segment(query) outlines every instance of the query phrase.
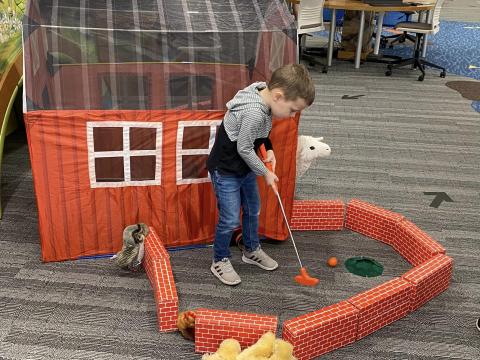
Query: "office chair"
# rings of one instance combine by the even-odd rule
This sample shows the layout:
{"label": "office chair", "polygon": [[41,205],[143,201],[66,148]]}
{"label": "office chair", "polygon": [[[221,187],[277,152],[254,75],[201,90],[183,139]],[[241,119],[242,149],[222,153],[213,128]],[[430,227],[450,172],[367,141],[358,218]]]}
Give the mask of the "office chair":
{"label": "office chair", "polygon": [[421,57],[421,51],[423,43],[425,40],[425,35],[433,35],[439,31],[440,17],[441,8],[444,0],[437,0],[432,12],[433,13],[426,22],[402,22],[395,25],[395,29],[416,34],[416,38],[413,58],[403,59],[396,63],[387,66],[386,76],[390,76],[393,69],[409,65],[413,65],[414,68],[420,68],[421,74],[418,78],[419,81],[423,81],[425,76],[425,66],[435,68],[441,70],[440,77],[444,78],[446,76],[446,72],[445,68],[430,62]]}
{"label": "office chair", "polygon": [[324,0],[301,0],[298,10],[297,19],[297,63],[301,59],[305,59],[311,64],[318,64],[322,65],[322,72],[327,73],[327,68],[326,64],[321,64],[316,57],[317,53],[312,49],[310,50],[306,48],[306,36],[316,32],[323,31],[325,28],[323,22],[323,12]]}
{"label": "office chair", "polygon": [[[393,48],[395,43],[403,43],[408,40],[415,44],[416,38],[404,31],[403,33],[397,34],[385,36],[386,35],[381,35],[380,42],[380,47],[385,48],[389,45],[389,48]],[[406,22],[410,22],[410,17],[416,13],[414,12],[410,12],[404,11],[406,12],[396,12],[397,16],[400,15],[397,19],[397,21],[404,17]],[[394,39],[390,42],[389,44],[389,39]],[[385,19],[384,24],[385,26]]]}

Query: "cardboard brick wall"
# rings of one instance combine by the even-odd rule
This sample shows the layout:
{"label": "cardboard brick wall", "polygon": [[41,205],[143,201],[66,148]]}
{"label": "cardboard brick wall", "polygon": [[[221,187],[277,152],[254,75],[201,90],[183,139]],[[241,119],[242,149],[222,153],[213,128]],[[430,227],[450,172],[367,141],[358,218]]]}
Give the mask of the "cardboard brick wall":
{"label": "cardboard brick wall", "polygon": [[410,270],[401,277],[412,284],[413,290],[411,301],[411,311],[415,310],[448,288],[451,280],[453,267],[453,260],[451,257],[441,254],[439,254]]}
{"label": "cardboard brick wall", "polygon": [[344,222],[344,210],[345,206],[342,200],[294,200],[291,220],[290,225],[292,230],[342,230]]}
{"label": "cardboard brick wall", "polygon": [[423,263],[438,254],[445,254],[445,249],[428,235],[414,224],[405,219],[395,225],[395,238],[392,245],[394,249],[410,263],[415,266]]}
{"label": "cardboard brick wall", "polygon": [[[286,321],[283,325],[283,338],[293,344],[295,355],[300,360],[307,360],[351,343],[399,319],[420,306],[448,288],[452,276],[453,260],[444,254],[446,250],[415,225],[400,215],[354,198],[347,206],[345,227],[386,243],[390,245],[416,267],[407,272],[400,278],[396,278],[347,300]],[[222,341],[227,338],[236,338],[243,347],[252,345],[267,331],[276,332],[278,318],[274,316],[206,309],[198,309],[196,313],[195,328],[195,352],[215,352]],[[177,330],[176,323],[178,312],[178,299],[168,253],[152,227],[145,241],[145,253],[144,266],[155,293],[158,320],[160,331],[168,331]],[[292,230],[341,230],[343,225],[344,203],[338,200],[295,201],[292,219]],[[328,218],[334,222],[328,223]]]}
{"label": "cardboard brick wall", "polygon": [[282,338],[291,343],[294,347],[294,353],[298,360],[307,360],[351,343],[355,341],[356,337],[357,319],[359,312],[356,308],[346,301],[341,302],[301,316],[285,321],[283,325]]}
{"label": "cardboard brick wall", "polygon": [[159,238],[154,229],[150,227],[150,231],[145,240],[145,253],[143,266],[149,279],[153,289],[157,308],[157,319],[160,332],[174,331],[178,330],[177,326],[178,310],[178,297],[171,267],[169,255]]}
{"label": "cardboard brick wall", "polygon": [[367,291],[356,295],[346,300],[359,310],[357,334],[357,340],[362,338],[386,325],[387,325],[401,318],[410,312],[410,304],[412,293],[412,285],[408,282],[400,278],[396,278],[389,281]]}
{"label": "cardboard brick wall", "polygon": [[158,235],[153,227],[149,227],[149,233],[145,241],[145,257],[156,258],[156,259],[161,258],[169,258],[168,252],[160,239]]}
{"label": "cardboard brick wall", "polygon": [[219,310],[203,309],[196,310],[195,325],[195,352],[203,353],[206,352],[215,352],[220,344],[224,339],[231,338],[237,339],[243,348],[253,344],[265,333],[269,331],[276,333],[278,318],[274,316],[237,312]]}
{"label": "cardboard brick wall", "polygon": [[403,215],[398,214],[357,199],[352,199],[347,206],[345,227],[370,237],[381,241],[392,246],[395,239],[396,224],[404,219]]}

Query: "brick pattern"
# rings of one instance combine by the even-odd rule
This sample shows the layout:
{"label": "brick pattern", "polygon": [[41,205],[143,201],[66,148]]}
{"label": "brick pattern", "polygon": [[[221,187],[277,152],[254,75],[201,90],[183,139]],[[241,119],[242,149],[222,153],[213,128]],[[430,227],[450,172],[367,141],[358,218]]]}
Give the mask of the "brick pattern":
{"label": "brick pattern", "polygon": [[410,270],[401,277],[413,285],[413,293],[411,299],[411,311],[415,310],[448,288],[451,280],[453,267],[453,260],[451,257],[441,254],[439,254]]}
{"label": "brick pattern", "polygon": [[292,230],[342,230],[344,222],[344,210],[345,206],[342,200],[294,200],[291,220],[290,225]]}
{"label": "brick pattern", "polygon": [[218,310],[204,309],[199,309],[196,311],[195,324],[195,352],[203,353],[206,352],[215,352],[220,344],[224,339],[233,338],[238,340],[243,348],[253,344],[265,333],[269,331],[276,333],[278,318],[274,316]]}
{"label": "brick pattern", "polygon": [[145,240],[145,253],[143,266],[149,279],[153,289],[157,308],[157,318],[160,332],[177,331],[178,303],[178,297],[171,267],[169,255],[159,238],[154,229],[150,227],[150,231]]}
{"label": "brick pattern", "polygon": [[445,254],[445,249],[428,235],[414,224],[405,219],[395,225],[395,238],[392,245],[396,251],[406,259],[410,263],[415,266],[421,264],[438,254]]}
{"label": "brick pattern", "polygon": [[354,342],[356,338],[356,331],[359,311],[346,300],[341,302],[301,316],[285,321],[283,325],[282,335],[283,339],[291,343],[294,347],[294,353],[298,360],[307,360]]}
{"label": "brick pattern", "polygon": [[396,278],[369,290],[351,297],[347,301],[359,310],[357,336],[357,340],[362,338],[386,325],[387,325],[401,318],[410,312],[410,303],[413,289],[410,283],[400,278]]}
{"label": "brick pattern", "polygon": [[145,253],[148,253],[151,257],[156,258],[169,258],[168,252],[164,246],[162,242],[155,231],[153,227],[149,227],[149,233],[147,236],[145,243]]}
{"label": "brick pattern", "polygon": [[[397,278],[341,302],[301,316],[285,321],[283,325],[283,338],[293,344],[295,356],[300,360],[308,360],[358,340],[415,310],[447,288],[451,280],[453,265],[453,260],[445,254],[445,249],[415,225],[400,215],[354,198],[347,206],[345,227],[386,243],[390,245],[416,267],[404,274],[401,278]],[[222,341],[227,338],[236,338],[243,347],[251,346],[267,331],[276,332],[278,318],[274,316],[206,309],[196,310],[195,329],[195,352],[215,352]],[[144,267],[154,290],[158,321],[160,331],[177,331],[178,299],[168,253],[152,227],[145,241],[145,252]],[[343,226],[344,203],[336,200],[295,201],[291,223],[294,230],[340,230]]]}
{"label": "brick pattern", "polygon": [[383,242],[392,245],[395,239],[396,224],[404,219],[403,215],[398,214],[357,199],[352,199],[347,206],[345,226],[347,228]]}

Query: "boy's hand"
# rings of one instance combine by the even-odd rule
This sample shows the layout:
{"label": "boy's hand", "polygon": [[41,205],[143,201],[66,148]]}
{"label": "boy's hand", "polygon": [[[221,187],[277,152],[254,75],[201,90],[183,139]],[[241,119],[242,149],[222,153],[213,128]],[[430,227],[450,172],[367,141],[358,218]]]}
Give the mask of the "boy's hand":
{"label": "boy's hand", "polygon": [[[276,165],[276,160],[275,155],[273,150],[268,150],[267,153],[267,157],[264,159],[261,160],[265,163],[271,163],[272,167],[272,172],[275,173]],[[277,180],[278,182],[278,179]]]}
{"label": "boy's hand", "polygon": [[268,171],[264,176],[265,181],[267,185],[267,186],[271,186],[273,191],[276,193],[278,193],[278,189],[276,184],[274,183],[279,181],[278,177],[273,172],[269,171]]}
{"label": "boy's hand", "polygon": [[275,183],[279,181],[278,177],[274,174],[276,163],[275,156],[273,150],[265,151],[265,146],[262,144],[260,147],[260,151],[262,160],[265,164],[268,170],[264,177],[267,186],[271,186],[273,191],[278,195],[278,189]]}

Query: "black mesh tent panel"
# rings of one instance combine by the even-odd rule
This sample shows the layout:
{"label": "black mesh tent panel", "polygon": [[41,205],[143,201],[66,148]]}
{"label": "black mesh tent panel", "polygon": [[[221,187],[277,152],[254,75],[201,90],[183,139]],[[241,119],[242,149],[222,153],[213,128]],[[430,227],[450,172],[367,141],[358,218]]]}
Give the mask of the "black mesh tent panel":
{"label": "black mesh tent panel", "polygon": [[40,0],[29,2],[24,24],[25,76],[27,110],[50,109],[221,109],[237,90],[256,80],[266,80],[275,67],[294,61],[296,32],[293,19],[281,0],[174,0]]}
{"label": "black mesh tent panel", "polygon": [[78,28],[90,28],[95,27],[100,29],[137,30],[161,32],[207,32],[211,31],[222,32],[274,31],[293,28],[293,19],[289,14],[284,2],[280,0],[261,1],[256,0],[118,0],[37,0],[29,2],[27,12],[28,16],[24,23],[29,26],[52,26]]}

